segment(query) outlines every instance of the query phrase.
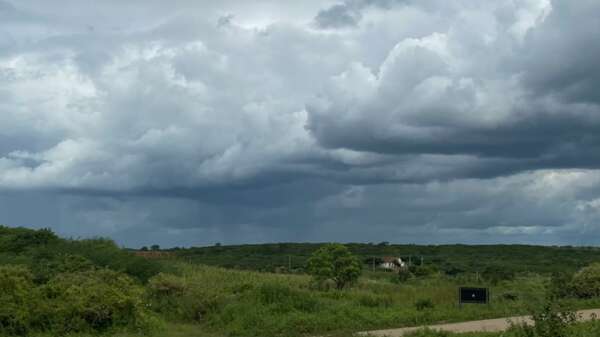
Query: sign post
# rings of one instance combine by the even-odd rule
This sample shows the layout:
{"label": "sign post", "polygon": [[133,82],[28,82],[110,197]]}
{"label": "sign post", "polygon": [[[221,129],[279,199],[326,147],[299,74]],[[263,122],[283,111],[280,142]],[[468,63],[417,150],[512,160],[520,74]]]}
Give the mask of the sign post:
{"label": "sign post", "polygon": [[459,294],[459,307],[462,307],[463,304],[489,304],[489,289],[487,288],[463,287],[459,287],[458,296]]}

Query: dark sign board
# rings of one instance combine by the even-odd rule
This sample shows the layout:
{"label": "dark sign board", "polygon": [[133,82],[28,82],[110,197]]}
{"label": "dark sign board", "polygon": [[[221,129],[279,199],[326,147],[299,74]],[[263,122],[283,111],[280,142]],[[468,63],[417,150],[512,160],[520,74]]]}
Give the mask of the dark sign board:
{"label": "dark sign board", "polygon": [[487,288],[459,287],[459,303],[462,304],[466,303],[485,304],[489,303],[489,292]]}

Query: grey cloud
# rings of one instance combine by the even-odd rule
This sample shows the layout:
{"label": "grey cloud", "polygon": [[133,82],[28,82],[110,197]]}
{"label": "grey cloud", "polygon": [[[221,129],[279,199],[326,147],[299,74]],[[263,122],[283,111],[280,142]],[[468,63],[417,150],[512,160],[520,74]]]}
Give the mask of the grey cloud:
{"label": "grey cloud", "polygon": [[[574,167],[598,167],[600,160],[587,150],[600,146],[598,116],[600,105],[594,103],[598,96],[593,92],[597,64],[594,60],[600,53],[592,47],[583,52],[576,52],[595,37],[594,21],[577,14],[566,15],[561,13],[594,13],[590,7],[598,4],[586,3],[581,6],[570,4],[578,10],[564,8],[564,3],[553,10],[539,9],[528,22],[500,21],[496,39],[476,44],[475,56],[469,54],[474,45],[460,34],[464,34],[460,27],[443,34],[436,33],[420,39],[405,39],[397,44],[376,72],[359,64],[330,80],[330,85],[313,103],[309,103],[309,128],[323,146],[389,154],[416,154],[471,155],[480,158],[510,158],[514,167],[505,167],[509,171],[528,169]],[[583,55],[571,67],[569,52]],[[586,24],[577,25],[570,21],[583,19]],[[547,62],[559,62],[561,66],[551,66]],[[502,36],[504,28],[513,35]],[[548,39],[568,41],[565,45]],[[543,58],[542,53],[559,56]],[[510,48],[510,54],[506,54],[503,48]],[[548,49],[559,52],[548,54]],[[570,48],[574,44],[581,48]]]}
{"label": "grey cloud", "polygon": [[600,101],[596,89],[600,83],[600,66],[597,61],[600,51],[600,47],[595,41],[600,25],[595,14],[600,7],[596,1],[583,1],[578,3],[555,2],[553,12],[539,29],[532,30],[526,37],[528,48],[523,62],[525,83],[539,95],[554,93],[567,102],[599,105]]}
{"label": "grey cloud", "polygon": [[[589,236],[598,232],[592,221],[599,215],[600,207],[598,196],[600,177],[596,171],[556,171],[541,171],[485,180],[469,179],[444,183],[368,185],[348,185],[324,194],[313,194],[314,202],[283,203],[267,207],[231,202],[216,204],[193,199],[156,196],[118,198],[107,196],[91,198],[79,195],[64,195],[58,201],[60,210],[57,229],[75,236],[88,236],[108,233],[131,247],[157,243],[164,246],[183,245],[209,245],[215,242],[230,243],[281,241],[383,241],[410,243],[489,243],[508,242],[512,243],[571,244],[593,243]],[[291,194],[301,192],[295,186],[287,190]],[[269,197],[270,192],[259,189],[260,193]]]}
{"label": "grey cloud", "polygon": [[370,7],[382,9],[390,9],[392,6],[406,2],[401,0],[348,0],[343,2],[332,5],[332,6],[322,10],[315,16],[314,21],[317,27],[324,29],[337,28],[356,27],[360,22],[363,16],[362,12]]}
{"label": "grey cloud", "polygon": [[[216,3],[146,1],[140,12],[140,2],[107,1],[92,5],[66,0],[63,7],[26,0],[0,3],[1,31],[0,43],[0,222],[18,225],[45,222],[67,236],[111,235],[124,243],[177,245],[302,240],[380,241],[389,236],[393,241],[468,242],[510,241],[575,242],[586,231],[594,234],[598,215],[599,117],[597,62],[595,1],[550,4],[543,0],[475,3],[463,0],[307,2],[300,4],[266,1],[252,4],[230,0]],[[26,214],[26,204],[42,205],[39,217]]]}
{"label": "grey cloud", "polygon": [[315,18],[315,22],[319,28],[338,28],[350,26],[356,26],[360,20],[362,16],[360,9],[355,6],[346,3],[342,4],[337,4],[325,10],[320,11]]}

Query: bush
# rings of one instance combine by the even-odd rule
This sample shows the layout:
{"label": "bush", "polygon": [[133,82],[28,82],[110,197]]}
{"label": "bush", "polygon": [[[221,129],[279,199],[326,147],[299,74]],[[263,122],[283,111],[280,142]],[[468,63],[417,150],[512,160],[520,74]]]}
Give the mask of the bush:
{"label": "bush", "polygon": [[149,280],[147,287],[148,294],[153,298],[173,297],[177,297],[182,296],[185,292],[187,285],[184,278],[174,275],[170,274],[160,273]]}
{"label": "bush", "polygon": [[500,295],[500,296],[503,300],[510,301],[516,301],[520,298],[519,297],[516,293],[512,292],[505,292]]}
{"label": "bush", "polygon": [[305,312],[311,312],[315,310],[318,304],[318,302],[311,294],[302,292],[294,289],[286,285],[275,283],[266,283],[259,286],[258,289],[258,296],[261,303],[272,307],[275,311],[282,312],[288,312],[294,310]]}
{"label": "bush", "polygon": [[109,268],[115,271],[126,273],[143,282],[160,272],[162,267],[157,261],[153,261],[136,256],[129,252],[120,248],[111,240],[102,238],[82,240],[68,240],[59,238],[49,229],[34,230],[23,228],[12,228],[0,226],[0,261],[6,261],[11,264],[17,263],[27,265],[33,274],[35,283],[43,284],[58,273],[81,271],[90,269],[90,264],[98,268]]}
{"label": "bush", "polygon": [[60,239],[49,229],[34,230],[23,228],[11,228],[0,226],[0,235],[4,238],[0,242],[0,250],[16,253],[21,253],[27,250],[40,246],[42,246],[58,242]]}
{"label": "bush", "polygon": [[565,306],[565,305],[555,299],[550,298],[543,303],[539,308],[535,309],[532,315],[535,324],[533,326],[527,325],[513,325],[510,330],[511,335],[518,337],[565,337],[569,336],[569,330],[576,321],[576,313]]}
{"label": "bush", "polygon": [[436,273],[437,273],[437,269],[432,266],[410,266],[408,271],[416,277],[427,277]]}
{"label": "bush", "polygon": [[389,296],[383,295],[379,295],[365,294],[358,297],[358,302],[361,306],[370,307],[389,307],[393,305],[393,299]]}
{"label": "bush", "polygon": [[572,297],[575,293],[573,285],[573,276],[569,274],[565,273],[557,273],[552,274],[550,281],[547,288],[548,294],[551,298],[562,299]]}
{"label": "bush", "polygon": [[200,283],[188,282],[185,278],[170,274],[160,273],[149,280],[146,289],[146,294],[152,309],[156,312],[163,314],[168,318],[193,322],[198,321],[202,321],[206,315],[217,310],[223,300],[222,294],[213,292],[204,284]]}
{"label": "bush", "polygon": [[159,321],[150,315],[142,301],[143,289],[126,275],[106,269],[101,270],[62,274],[49,281],[46,285],[42,286],[42,295],[46,305],[38,309],[36,320],[42,330],[62,333],[83,332],[100,332],[120,328],[126,328],[144,332],[157,327]]}
{"label": "bush", "polygon": [[420,311],[427,309],[432,309],[434,308],[434,304],[431,299],[420,299],[416,301],[414,305],[417,310]]}
{"label": "bush", "polygon": [[493,284],[497,284],[502,281],[507,281],[515,279],[515,271],[509,270],[504,266],[492,265],[485,268],[482,273],[482,277],[487,281]]}
{"label": "bush", "polygon": [[183,308],[181,306],[182,298],[185,294],[188,287],[184,278],[174,275],[161,273],[149,279],[146,289],[146,293],[148,297],[151,307],[154,311],[162,313],[172,317],[181,318],[185,316]]}
{"label": "bush", "polygon": [[161,271],[161,267],[158,262],[136,256],[131,253],[120,248],[111,240],[100,238],[92,239],[68,242],[62,249],[67,253],[80,255],[90,260],[96,266],[102,268],[108,268],[116,271],[123,272],[143,282],[144,282]]}
{"label": "bush", "polygon": [[31,309],[35,298],[35,294],[32,274],[26,268],[15,266],[0,266],[0,333],[11,335],[26,335],[31,325]]}
{"label": "bush", "polygon": [[397,277],[394,278],[396,283],[402,283],[408,281],[411,277],[412,279],[413,275],[409,270],[405,268],[401,268],[398,272]]}
{"label": "bush", "polygon": [[80,272],[94,269],[93,263],[88,259],[80,255],[64,254],[61,253],[54,256],[46,256],[46,254],[35,254],[31,267],[34,274],[34,281],[38,284],[42,284],[48,282],[53,277],[61,273],[65,273]]}
{"label": "bush", "polygon": [[575,295],[581,298],[585,298],[600,297],[600,263],[596,263],[584,268],[578,272],[574,275],[572,284]]}

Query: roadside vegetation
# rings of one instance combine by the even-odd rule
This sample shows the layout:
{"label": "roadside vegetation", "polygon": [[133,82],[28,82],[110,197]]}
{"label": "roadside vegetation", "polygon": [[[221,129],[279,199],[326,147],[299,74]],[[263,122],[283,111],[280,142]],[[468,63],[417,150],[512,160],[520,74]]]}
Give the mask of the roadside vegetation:
{"label": "roadside vegetation", "polygon": [[[368,260],[342,245],[319,245],[304,262],[304,272],[273,273],[230,269],[196,263],[181,256],[167,259],[144,259],[118,247],[112,241],[104,239],[82,240],[61,239],[48,230],[34,230],[0,227],[0,335],[9,336],[152,336],[225,337],[313,336],[317,335],[348,336],[357,331],[419,325],[438,322],[452,322],[527,314],[547,303],[559,303],[561,308],[576,309],[600,307],[600,265],[593,264],[573,271],[566,267],[555,273],[530,272],[489,268],[481,272],[447,273],[434,264],[412,265],[401,273],[373,271]],[[491,286],[491,300],[489,305],[456,307],[457,287],[462,285]],[[595,322],[578,326],[566,322],[566,337],[583,330],[600,329]],[[564,335],[541,335],[534,330],[530,335],[518,335],[514,332],[505,336],[560,337]],[[430,332],[422,332],[420,336],[446,336]],[[552,305],[546,312],[557,312]]]}

